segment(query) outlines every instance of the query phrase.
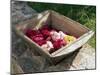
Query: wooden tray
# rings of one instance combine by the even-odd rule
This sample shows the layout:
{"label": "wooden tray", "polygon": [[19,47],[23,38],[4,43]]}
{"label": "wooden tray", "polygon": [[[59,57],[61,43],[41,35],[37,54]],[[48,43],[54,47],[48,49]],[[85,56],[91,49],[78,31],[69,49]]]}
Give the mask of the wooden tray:
{"label": "wooden tray", "polygon": [[[46,58],[52,63],[54,64],[58,62],[66,56],[71,53],[75,51],[79,48],[84,44],[93,36],[94,32],[88,28],[75,21],[56,12],[51,10],[46,10],[48,11],[45,11],[41,13],[37,14],[34,16],[33,17],[33,18],[27,20],[19,23],[14,27],[15,32],[25,41],[29,44],[30,44],[31,47],[35,49],[34,50],[38,52]],[[74,42],[71,44],[65,46],[56,51],[51,54],[50,54],[45,50],[42,49],[39,45],[34,42],[24,34],[24,30],[27,28],[38,28],[44,25],[44,24],[47,25],[45,24],[50,25],[52,25],[52,27],[63,31],[75,36],[79,38]]]}

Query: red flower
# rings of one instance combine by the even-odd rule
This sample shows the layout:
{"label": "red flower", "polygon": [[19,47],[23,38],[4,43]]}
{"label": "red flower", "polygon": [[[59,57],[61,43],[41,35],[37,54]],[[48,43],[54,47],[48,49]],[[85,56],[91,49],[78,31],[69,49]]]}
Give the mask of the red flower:
{"label": "red flower", "polygon": [[66,44],[64,40],[58,39],[60,40],[58,40],[53,43],[54,49],[56,49],[56,50],[62,47],[63,46],[67,45]]}
{"label": "red flower", "polygon": [[51,53],[57,50],[58,49],[59,49],[64,46],[66,45],[65,41],[61,39],[55,40],[57,41],[52,40],[51,33],[51,31],[56,31],[56,32],[60,30],[54,29],[52,28],[47,25],[44,25],[43,27],[38,30],[33,30],[29,28],[30,29],[26,29],[25,33],[27,37],[28,36],[31,40],[32,38],[32,42],[33,41],[39,45],[42,46],[44,43],[45,45],[47,41],[49,41],[53,43],[53,47],[50,51],[50,53]]}
{"label": "red flower", "polygon": [[50,32],[51,28],[47,25],[44,25],[40,30],[40,31],[43,35],[46,39],[49,35],[50,37]]}
{"label": "red flower", "polygon": [[41,33],[46,37],[50,36],[50,31],[46,29],[42,30],[41,29]]}
{"label": "red flower", "polygon": [[31,37],[35,35],[39,34],[41,33],[37,30],[33,30],[29,28],[30,29],[26,29],[25,34],[29,37]]}
{"label": "red flower", "polygon": [[36,42],[43,40],[44,40],[43,35],[41,34],[33,36],[32,35],[31,39]]}
{"label": "red flower", "polygon": [[51,41],[51,36],[50,36],[46,38],[46,41]]}
{"label": "red flower", "polygon": [[32,29],[27,29],[25,33],[28,37],[34,36],[33,35],[34,33]]}
{"label": "red flower", "polygon": [[42,40],[37,42],[36,43],[41,46],[47,42],[44,40]]}

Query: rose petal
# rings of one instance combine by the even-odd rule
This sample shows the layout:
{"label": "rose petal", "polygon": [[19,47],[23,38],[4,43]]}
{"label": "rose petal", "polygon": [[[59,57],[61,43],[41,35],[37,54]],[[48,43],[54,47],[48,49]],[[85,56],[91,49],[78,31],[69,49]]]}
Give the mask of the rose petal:
{"label": "rose petal", "polygon": [[51,41],[51,36],[50,36],[46,38],[46,41]]}
{"label": "rose petal", "polygon": [[25,34],[29,37],[33,36],[34,33],[32,29],[27,29],[25,32]]}
{"label": "rose petal", "polygon": [[38,30],[26,29],[25,34],[29,37],[31,37],[35,35],[40,34],[40,32]]}
{"label": "rose petal", "polygon": [[36,36],[38,35],[31,37],[32,40],[36,42],[43,40],[44,40],[43,36]]}
{"label": "rose petal", "polygon": [[48,37],[46,36],[50,36],[50,31],[46,29],[45,30],[41,30],[41,32],[44,36]]}
{"label": "rose petal", "polygon": [[66,42],[63,40],[60,39],[56,41],[53,43],[54,48],[57,49],[58,49],[66,45]]}
{"label": "rose petal", "polygon": [[44,40],[43,40],[36,42],[36,43],[41,46],[42,45],[46,43],[46,41]]}

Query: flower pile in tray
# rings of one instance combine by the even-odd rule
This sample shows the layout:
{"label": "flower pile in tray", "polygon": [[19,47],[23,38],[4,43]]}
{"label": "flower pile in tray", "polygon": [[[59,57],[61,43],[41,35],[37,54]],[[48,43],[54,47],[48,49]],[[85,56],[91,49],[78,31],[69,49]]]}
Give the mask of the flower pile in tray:
{"label": "flower pile in tray", "polygon": [[27,36],[33,41],[39,45],[40,46],[42,46],[40,47],[46,50],[50,53],[52,53],[57,50],[64,46],[69,44],[76,40],[76,37],[71,35],[69,35],[65,32],[58,30],[48,26],[49,25],[44,25],[43,27],[37,30],[29,29],[31,28],[27,29],[26,30],[25,32],[26,36]]}

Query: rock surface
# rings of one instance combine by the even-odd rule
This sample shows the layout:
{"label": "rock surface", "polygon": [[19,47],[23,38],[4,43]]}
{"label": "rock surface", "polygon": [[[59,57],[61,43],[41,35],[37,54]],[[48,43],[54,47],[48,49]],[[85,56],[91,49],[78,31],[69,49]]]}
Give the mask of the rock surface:
{"label": "rock surface", "polygon": [[[14,33],[13,28],[12,29],[11,35],[12,39],[11,44],[12,42],[12,48],[11,53],[12,51],[11,57],[12,55],[12,61],[13,59],[17,62],[18,68],[20,65],[20,67],[23,71],[24,72],[20,71],[20,72],[24,73],[28,73],[43,72],[60,71],[70,70],[74,70],[89,69],[95,69],[95,49],[90,46],[91,45],[86,44],[79,50],[75,52],[71,55],[68,57],[67,57],[59,63],[55,65],[51,65],[45,58],[41,57],[38,53],[34,52],[31,52],[32,50],[28,44],[27,44],[22,40]],[[12,14],[11,15],[12,24],[11,26],[17,25],[15,24],[21,21],[25,20],[32,17],[33,15],[37,13],[37,12],[28,6],[26,2],[16,1],[12,1],[11,3],[12,5],[11,10]],[[16,69],[14,68],[19,69],[16,67],[12,67],[11,65],[11,72],[16,74],[17,73],[19,72],[12,69]],[[12,62],[11,62],[11,64],[16,64]]]}

